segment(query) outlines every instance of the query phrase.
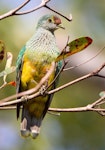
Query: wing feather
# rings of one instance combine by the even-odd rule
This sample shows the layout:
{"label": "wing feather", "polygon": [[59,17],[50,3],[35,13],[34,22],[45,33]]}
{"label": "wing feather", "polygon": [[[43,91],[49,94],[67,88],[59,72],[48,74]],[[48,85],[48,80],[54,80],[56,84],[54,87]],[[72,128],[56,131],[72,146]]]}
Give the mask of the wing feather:
{"label": "wing feather", "polygon": [[[20,91],[20,85],[21,83],[20,81],[21,77],[20,79],[22,70],[22,65],[23,63],[22,62],[24,53],[26,49],[25,45],[21,50],[18,56],[16,64],[16,93],[19,93]],[[17,106],[17,111],[16,109],[17,113],[17,120],[19,118],[20,110],[21,103],[18,103]]]}

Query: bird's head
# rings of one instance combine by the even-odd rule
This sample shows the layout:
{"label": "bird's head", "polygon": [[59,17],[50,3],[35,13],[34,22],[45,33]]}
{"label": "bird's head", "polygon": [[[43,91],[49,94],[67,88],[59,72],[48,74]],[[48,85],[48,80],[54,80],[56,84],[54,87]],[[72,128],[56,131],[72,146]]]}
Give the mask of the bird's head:
{"label": "bird's head", "polygon": [[58,16],[54,15],[46,15],[42,17],[41,17],[39,21],[38,20],[37,28],[41,27],[45,29],[53,32],[57,29],[59,28],[63,28],[63,29],[65,28],[61,26],[61,20]]}

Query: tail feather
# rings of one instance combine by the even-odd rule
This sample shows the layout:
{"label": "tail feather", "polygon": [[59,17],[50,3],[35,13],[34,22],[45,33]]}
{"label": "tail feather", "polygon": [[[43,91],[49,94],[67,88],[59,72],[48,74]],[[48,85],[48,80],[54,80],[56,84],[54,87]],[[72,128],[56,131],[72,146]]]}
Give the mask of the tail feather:
{"label": "tail feather", "polygon": [[31,136],[33,139],[37,137],[39,135],[40,131],[40,127],[39,127],[35,125],[31,127]]}
{"label": "tail feather", "polygon": [[40,128],[42,120],[42,118],[35,118],[35,116],[31,115],[28,111],[27,109],[23,108],[22,111],[21,125],[21,129],[19,130],[21,130],[21,134],[23,137],[27,137],[31,135],[34,140],[37,136],[38,136],[40,132]]}

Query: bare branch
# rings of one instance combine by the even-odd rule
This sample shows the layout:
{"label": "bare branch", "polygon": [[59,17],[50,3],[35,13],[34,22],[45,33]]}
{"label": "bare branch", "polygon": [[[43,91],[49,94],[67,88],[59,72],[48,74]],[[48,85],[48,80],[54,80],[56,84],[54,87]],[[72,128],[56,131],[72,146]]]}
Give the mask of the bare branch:
{"label": "bare branch", "polygon": [[16,106],[8,106],[4,107],[0,107],[0,110],[11,110],[16,109]]}
{"label": "bare branch", "polygon": [[[50,108],[48,109],[48,113],[55,115],[61,115],[58,113],[56,114],[56,112],[82,112],[90,111],[94,111],[98,113],[103,116],[105,115],[105,109],[98,107],[97,108],[97,104],[103,101],[104,101],[105,104],[105,97],[101,97],[101,98],[95,101],[94,103],[90,104],[87,105],[83,107],[71,108]],[[2,107],[0,105],[0,110],[11,110],[16,109],[16,106],[8,106],[4,107],[6,106]]]}
{"label": "bare branch", "polygon": [[34,12],[35,11],[45,6],[50,0],[42,0],[41,4],[40,4],[36,7],[32,9],[27,11],[17,12],[16,11],[15,15],[23,15]]}
{"label": "bare branch", "polygon": [[67,63],[65,61],[64,65],[62,65],[61,69],[59,71],[52,82],[50,84],[46,89],[47,90],[57,79],[63,70]]}
{"label": "bare branch", "polygon": [[72,21],[72,16],[73,15],[69,14],[69,18],[68,18],[62,14],[58,12],[46,5],[50,0],[42,0],[40,4],[36,7],[30,10],[19,12],[18,11],[22,8],[28,3],[32,0],[26,0],[25,2],[16,8],[2,15],[0,15],[0,20],[1,20],[8,17],[16,15],[23,15],[34,12],[35,11],[43,7],[44,7],[56,13],[64,18],[68,21],[70,21],[68,22]]}
{"label": "bare branch", "polygon": [[103,116],[104,114],[105,116],[105,109],[101,108],[96,107],[98,108],[93,108],[97,106],[97,104],[103,101],[104,101],[104,104],[105,102],[104,99],[105,101],[105,97],[103,97],[97,100],[93,103],[91,104],[86,105],[88,106],[74,108],[49,108],[49,112],[50,111],[54,112],[52,111],[57,112],[83,112],[90,111],[94,111],[98,113]]}
{"label": "bare branch", "polygon": [[49,111],[56,112],[81,112],[90,111],[101,112],[99,111],[105,112],[105,109],[99,108],[101,109],[96,108],[93,108],[87,105],[88,106],[74,108],[49,108],[48,112]]}
{"label": "bare branch", "polygon": [[87,63],[94,59],[101,53],[102,53],[105,48],[105,46],[97,52],[96,55],[85,61],[75,66],[67,68],[64,68],[63,71],[67,71],[78,67]]}
{"label": "bare branch", "polygon": [[63,85],[55,89],[48,92],[47,94],[51,94],[59,91],[63,89],[76,83],[91,77],[96,75],[97,74],[105,67],[105,63],[103,63],[99,68],[92,72],[88,74],[77,79]]}
{"label": "bare branch", "polygon": [[16,8],[2,15],[0,15],[0,20],[1,20],[10,16],[16,15],[16,12],[20,10],[22,8],[28,3],[30,2],[30,0],[26,0],[25,2]]}
{"label": "bare branch", "polygon": [[105,97],[101,97],[101,98],[97,100],[93,103],[91,104],[86,105],[88,106],[74,108],[49,108],[49,111],[60,112],[80,112],[89,111],[93,111],[97,112],[102,115],[104,115],[105,109],[101,108],[95,108],[100,102],[104,101],[104,103],[105,103],[104,99],[105,101]]}
{"label": "bare branch", "polygon": [[98,77],[103,78],[105,79],[105,76],[103,75],[98,74],[94,76]]}
{"label": "bare branch", "polygon": [[105,96],[102,97],[90,105],[92,107],[99,106],[101,103],[105,98]]}
{"label": "bare branch", "polygon": [[7,86],[7,82],[5,82],[0,86],[0,90],[5,87]]}
{"label": "bare branch", "polygon": [[71,20],[72,22],[72,15],[70,13],[69,17],[70,18],[68,18],[62,14],[57,11],[56,11],[50,7],[46,5],[43,7],[45,7],[50,10],[61,16],[66,19],[66,20],[70,22]]}

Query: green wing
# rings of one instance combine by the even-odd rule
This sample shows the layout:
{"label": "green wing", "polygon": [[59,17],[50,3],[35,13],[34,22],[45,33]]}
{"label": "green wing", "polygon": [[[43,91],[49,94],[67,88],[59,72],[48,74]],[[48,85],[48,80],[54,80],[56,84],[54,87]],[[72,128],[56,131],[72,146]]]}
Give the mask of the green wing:
{"label": "green wing", "polygon": [[19,92],[20,80],[21,73],[22,63],[23,56],[26,49],[26,47],[24,46],[19,53],[16,64],[16,81],[17,85],[16,89],[17,93]]}
{"label": "green wing", "polygon": [[[20,81],[22,66],[22,61],[24,53],[26,49],[26,47],[24,46],[19,53],[16,64],[16,93],[19,93],[20,91]],[[20,106],[22,105],[20,104],[21,103],[17,104],[17,118],[19,118]]]}

